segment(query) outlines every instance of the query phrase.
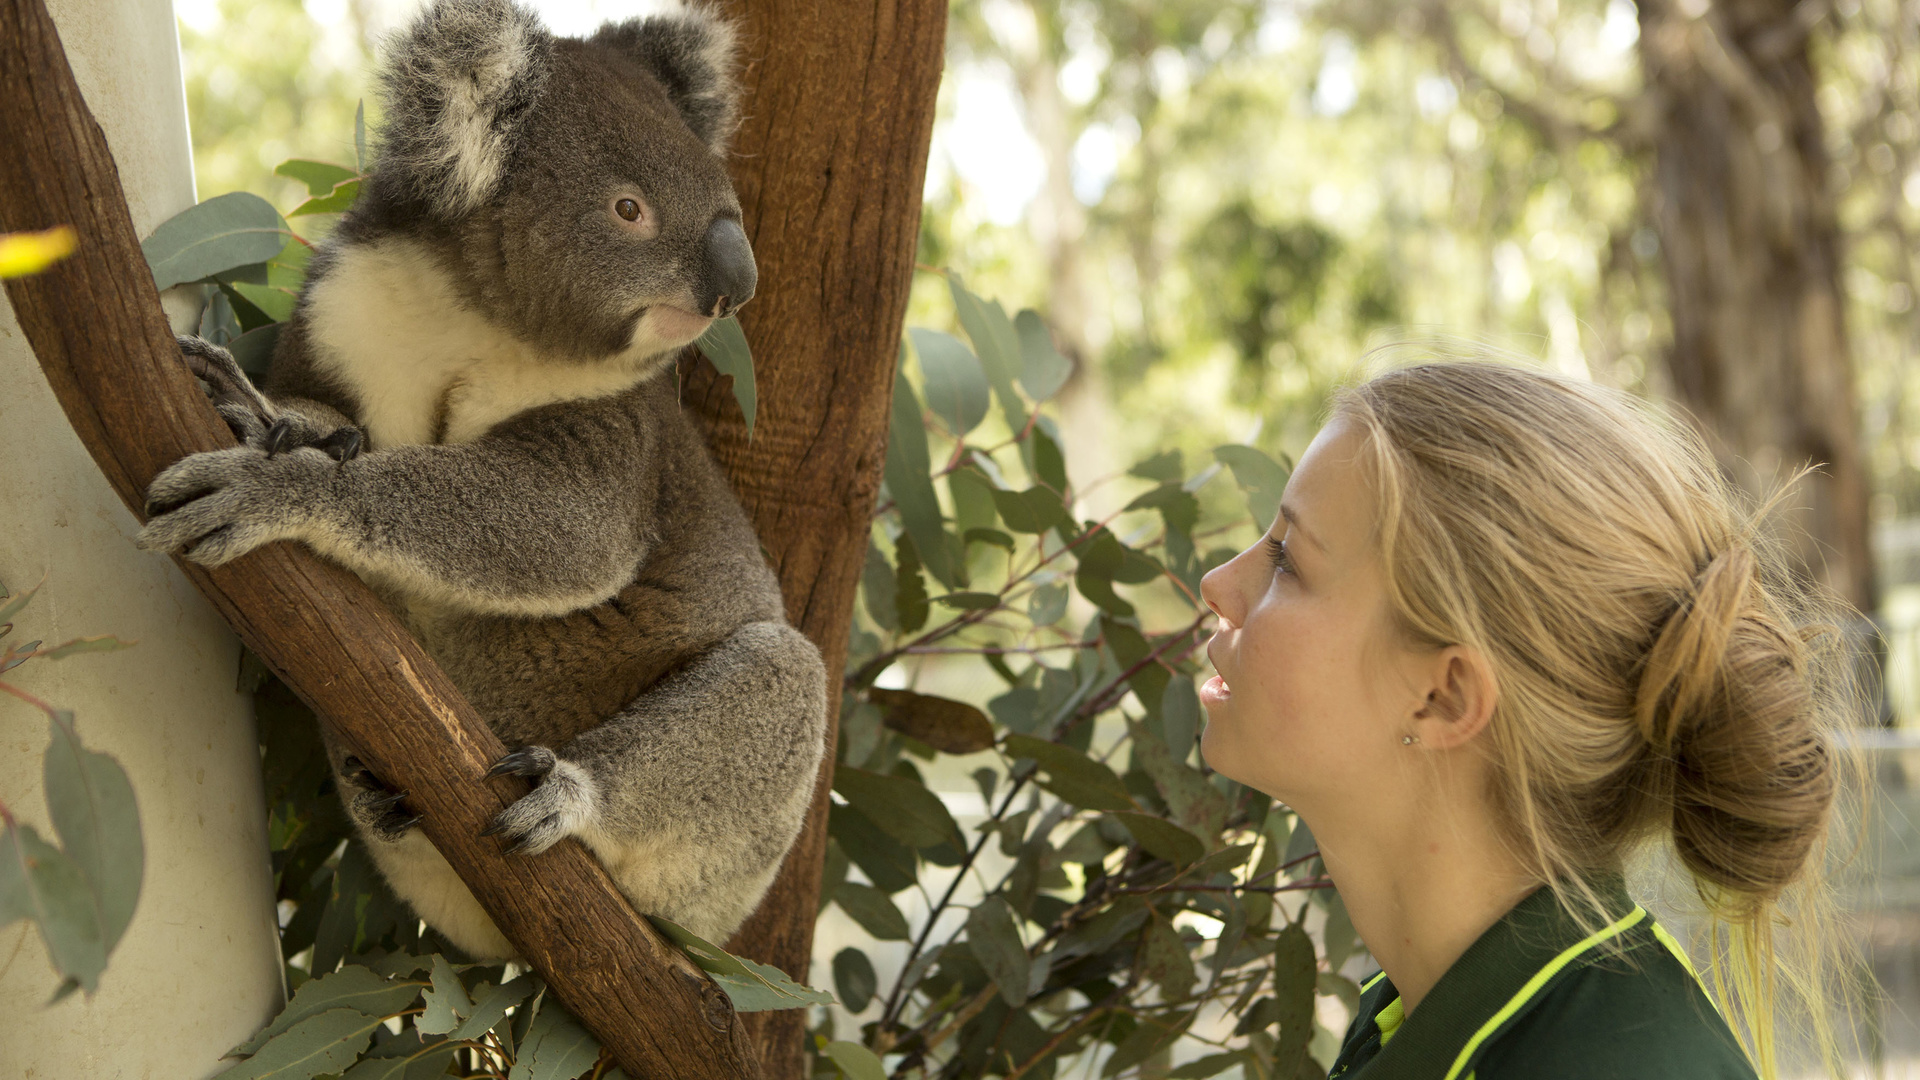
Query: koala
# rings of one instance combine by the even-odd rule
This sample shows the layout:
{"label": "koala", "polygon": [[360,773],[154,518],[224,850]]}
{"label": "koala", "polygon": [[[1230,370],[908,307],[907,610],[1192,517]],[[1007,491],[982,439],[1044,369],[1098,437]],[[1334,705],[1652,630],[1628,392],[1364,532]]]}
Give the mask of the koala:
{"label": "koala", "polygon": [[[243,445],[184,458],[152,482],[141,545],[216,567],[270,541],[295,540],[358,574],[393,608],[511,750],[494,768],[538,782],[489,828],[522,853],[538,853],[571,835],[595,852],[636,907],[723,943],[759,902],[801,826],[824,747],[827,693],[819,652],[784,619],[781,593],[746,517],[679,403],[671,367],[685,345],[753,297],[757,271],[723,159],[738,113],[731,26],[699,6],[605,26],[586,39],[557,38],[513,0],[437,0],[389,43],[379,78],[386,107],[373,168],[356,203],[312,257],[308,278],[258,391],[223,349],[183,337],[183,355]],[[510,959],[514,950],[416,824],[405,800],[341,747],[328,747],[343,800],[386,880],[446,940],[476,959]]]}

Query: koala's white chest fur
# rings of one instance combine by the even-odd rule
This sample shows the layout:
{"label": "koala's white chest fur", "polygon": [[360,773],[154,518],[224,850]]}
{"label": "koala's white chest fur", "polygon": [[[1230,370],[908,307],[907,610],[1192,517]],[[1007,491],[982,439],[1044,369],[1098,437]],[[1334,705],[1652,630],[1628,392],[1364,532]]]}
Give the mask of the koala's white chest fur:
{"label": "koala's white chest fur", "polygon": [[658,370],[659,357],[629,354],[589,363],[548,355],[509,334],[468,305],[426,250],[409,241],[387,240],[342,249],[332,270],[309,288],[307,315],[314,361],[320,370],[350,386],[360,405],[360,422],[372,447],[472,441],[501,421],[528,409],[563,401],[591,399],[623,391]]}

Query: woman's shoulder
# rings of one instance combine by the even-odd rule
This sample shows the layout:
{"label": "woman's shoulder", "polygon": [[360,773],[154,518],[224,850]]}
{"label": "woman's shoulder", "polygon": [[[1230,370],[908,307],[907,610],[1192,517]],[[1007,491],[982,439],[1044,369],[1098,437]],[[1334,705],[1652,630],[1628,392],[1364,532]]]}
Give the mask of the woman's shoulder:
{"label": "woman's shoulder", "polygon": [[1743,1050],[1692,972],[1661,944],[1643,938],[1644,945],[1620,953],[1598,956],[1563,975],[1552,988],[1485,1047],[1474,1067],[1475,1080],[1518,1080],[1545,1076],[1601,1080],[1754,1080],[1756,1073]]}

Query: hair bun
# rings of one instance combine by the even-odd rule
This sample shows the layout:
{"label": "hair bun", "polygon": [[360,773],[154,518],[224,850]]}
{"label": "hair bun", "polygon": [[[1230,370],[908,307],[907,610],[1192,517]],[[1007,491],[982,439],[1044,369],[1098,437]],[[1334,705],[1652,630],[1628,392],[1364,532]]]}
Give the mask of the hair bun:
{"label": "hair bun", "polygon": [[1817,726],[1806,644],[1772,613],[1757,579],[1757,561],[1747,545],[1735,542],[1712,559],[1660,629],[1646,657],[1636,695],[1635,719],[1671,788],[1673,834],[1678,854],[1699,877],[1750,897],[1771,897],[1798,875],[1811,848],[1824,831],[1835,785],[1827,748]]}

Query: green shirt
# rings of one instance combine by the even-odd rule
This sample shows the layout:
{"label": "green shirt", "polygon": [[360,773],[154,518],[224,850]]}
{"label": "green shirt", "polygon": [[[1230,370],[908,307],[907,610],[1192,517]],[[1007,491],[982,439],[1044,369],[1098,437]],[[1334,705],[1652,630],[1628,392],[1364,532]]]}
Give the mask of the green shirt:
{"label": "green shirt", "polygon": [[1536,890],[1490,928],[1448,969],[1410,1018],[1405,1016],[1398,992],[1382,973],[1364,982],[1359,1010],[1328,1077],[1335,1080],[1755,1080],[1756,1073],[1670,935],[1616,885],[1606,897],[1613,920],[1591,933],[1577,926],[1547,887]]}

